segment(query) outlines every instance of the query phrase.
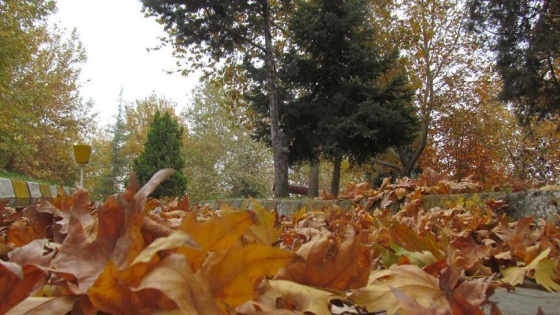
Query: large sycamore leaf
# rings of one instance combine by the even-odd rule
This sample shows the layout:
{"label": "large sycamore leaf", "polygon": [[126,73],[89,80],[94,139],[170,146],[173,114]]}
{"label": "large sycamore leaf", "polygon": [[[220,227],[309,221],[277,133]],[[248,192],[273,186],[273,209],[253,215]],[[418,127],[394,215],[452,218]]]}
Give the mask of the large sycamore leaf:
{"label": "large sycamore leaf", "polygon": [[[158,253],[164,251],[173,250],[179,247],[190,246],[196,246],[190,236],[182,232],[176,232],[166,237],[157,239],[142,251],[129,267],[121,270],[110,260],[91,288],[86,293],[95,307],[105,312],[115,314],[135,314],[141,309],[151,306],[151,300],[161,301],[165,301],[166,298],[163,293],[152,294],[154,298],[143,298],[144,292],[135,292],[134,289],[140,285],[145,275],[155,268],[161,261],[160,257]],[[171,303],[173,307],[176,304]]]}
{"label": "large sycamore leaf", "polygon": [[68,279],[71,283],[76,285],[70,287],[73,292],[77,294],[85,293],[95,280],[104,267],[106,262],[110,256],[111,252],[107,245],[111,246],[114,240],[104,239],[97,240],[93,234],[86,232],[86,225],[90,220],[84,218],[89,216],[87,195],[87,191],[80,189],[74,193],[73,206],[70,212],[70,217],[68,227],[68,234],[63,243],[57,256],[52,262],[51,267],[53,271],[66,277],[74,277],[74,279]]}
{"label": "large sycamore leaf", "polygon": [[532,272],[535,280],[549,291],[560,291],[560,285],[556,281],[560,279],[557,268],[558,268],[558,260],[549,260],[548,256],[552,248],[549,247],[543,251],[527,265],[522,267],[508,267],[501,271],[504,276],[502,281],[511,285],[515,286],[523,283],[525,276]]}
{"label": "large sycamore leaf", "polygon": [[199,245],[200,249],[188,248],[179,249],[178,252],[187,256],[193,271],[196,272],[205,260],[208,252],[228,249],[235,244],[240,242],[241,236],[246,233],[249,227],[257,222],[257,218],[255,213],[248,210],[228,213],[223,216],[212,216],[209,220],[202,224],[197,222],[197,214],[193,211],[185,217],[178,230],[189,234],[196,242]]}
{"label": "large sycamore leaf", "polygon": [[294,258],[294,254],[285,250],[260,244],[252,244],[241,247],[241,245],[233,246],[226,250],[210,253],[208,258],[204,263],[200,271],[208,282],[211,290],[216,299],[221,302],[220,306],[237,306],[247,301],[257,297],[256,287],[264,277],[270,277],[277,273],[279,269],[287,265]]}
{"label": "large sycamore leaf", "polygon": [[[275,302],[278,300],[277,296],[282,298],[281,300],[284,305],[279,305],[284,307],[293,306],[300,313],[321,315],[326,314],[331,314],[329,307],[330,301],[334,299],[344,299],[344,297],[339,295],[339,294],[296,283],[292,281],[282,280],[266,280],[261,289],[264,291],[263,298],[267,296],[272,296],[271,300]],[[273,305],[271,306],[275,307],[278,305]]]}
{"label": "large sycamore leaf", "polygon": [[499,226],[495,228],[495,234],[505,242],[509,247],[512,253],[519,256],[522,256],[526,249],[530,244],[531,240],[527,237],[531,232],[531,224],[534,220],[534,216],[527,217],[519,220],[515,222],[515,227],[511,228],[505,215],[499,220]]}
{"label": "large sycamore leaf", "polygon": [[97,278],[94,283],[89,289],[87,294],[91,302],[97,309],[110,314],[135,314],[138,310],[142,308],[142,302],[137,295],[133,294],[130,288],[130,278],[129,273],[121,272],[115,264],[110,261],[108,261],[104,270]]}
{"label": "large sycamore leaf", "polygon": [[473,266],[482,259],[490,257],[491,253],[491,246],[482,244],[477,244],[471,235],[466,236],[457,238],[452,242],[453,247],[458,249],[462,258],[465,262],[464,264],[467,269]]}
{"label": "large sycamore leaf", "polygon": [[17,263],[20,265],[34,265],[41,268],[48,268],[50,265],[57,251],[60,247],[61,244],[53,243],[46,239],[38,239],[32,241],[24,246],[16,248],[8,254],[10,261]]}
{"label": "large sycamore leaf", "polygon": [[[98,221],[94,221],[89,213],[89,205],[87,191],[80,189],[75,192],[73,198],[73,205],[69,215],[68,234],[63,243],[58,255],[52,262],[51,267],[53,271],[68,280],[69,289],[76,294],[83,294],[90,288],[104,268],[109,259],[120,268],[124,268],[133,261],[144,246],[143,238],[140,230],[142,223],[142,210],[147,197],[161,182],[175,172],[169,168],[158,172],[127,202],[125,197],[110,197],[98,211]],[[127,190],[127,194],[131,194],[135,187],[131,184]]]}
{"label": "large sycamore leaf", "polygon": [[173,301],[181,312],[183,314],[203,315],[208,314],[220,314],[220,311],[215,302],[207,283],[194,275],[191,270],[187,260],[183,255],[177,254],[172,254],[166,258],[146,275],[143,278],[140,284],[134,291],[139,292],[145,291],[148,289],[154,289],[159,291]]}
{"label": "large sycamore leaf", "polygon": [[276,242],[279,238],[282,232],[278,219],[277,213],[274,211],[269,211],[256,200],[252,198],[250,198],[253,205],[252,211],[257,214],[257,223],[249,228],[255,239],[257,241],[262,244],[267,245],[271,245]]}
{"label": "large sycamore leaf", "polygon": [[30,315],[55,314],[68,314],[74,307],[80,296],[61,296],[59,297],[29,297],[7,312],[6,315],[23,315],[21,314]]}
{"label": "large sycamore leaf", "polygon": [[45,279],[46,275],[42,270],[35,266],[31,265],[19,266],[21,265],[11,262],[7,262],[0,260],[0,314],[3,314],[19,303],[27,298],[32,292],[33,287],[40,281]]}
{"label": "large sycamore leaf", "polygon": [[435,307],[435,309],[444,311],[449,309],[449,304],[446,299],[445,294],[439,287],[438,280],[415,265],[403,265],[401,266],[394,266],[389,269],[372,272],[367,286],[357,289],[353,289],[349,299],[358,305],[366,308],[369,312],[386,311],[390,315],[398,312],[400,308],[399,298],[391,290],[396,289],[414,299],[418,303],[424,307]]}
{"label": "large sycamore leaf", "polygon": [[367,283],[371,264],[371,253],[369,248],[361,244],[359,235],[346,239],[341,243],[332,235],[317,235],[309,242],[303,245],[296,253],[302,259],[297,259],[277,274],[276,279],[290,280],[295,282],[312,286],[341,290],[362,287]]}

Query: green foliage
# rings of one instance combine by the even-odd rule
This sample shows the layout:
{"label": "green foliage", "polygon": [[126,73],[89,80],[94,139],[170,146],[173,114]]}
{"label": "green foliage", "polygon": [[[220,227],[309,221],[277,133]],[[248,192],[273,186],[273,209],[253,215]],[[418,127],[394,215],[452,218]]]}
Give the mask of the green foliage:
{"label": "green foliage", "polygon": [[488,39],[489,47],[496,55],[496,67],[501,76],[503,84],[500,98],[504,101],[514,102],[518,113],[522,118],[541,117],[560,113],[560,85],[558,79],[560,72],[560,21],[558,17],[560,13],[560,5],[559,1],[537,0],[524,1],[520,0],[492,1],[488,0],[470,0],[470,6],[471,20],[475,29]]}
{"label": "green foliage", "polygon": [[133,168],[142,186],[158,171],[165,168],[172,168],[177,171],[163,183],[153,192],[152,196],[156,198],[163,197],[178,197],[185,193],[186,187],[186,179],[182,172],[185,165],[185,162],[181,154],[182,148],[182,137],[185,130],[179,126],[177,121],[172,119],[169,113],[166,112],[162,115],[157,111],[148,131],[146,143],[144,145],[144,150],[137,159],[133,160]]}
{"label": "green foliage", "polygon": [[188,195],[191,201],[196,202],[203,199],[216,198],[243,197],[250,195],[254,197],[269,196],[272,177],[271,151],[263,144],[252,141],[249,132],[243,126],[244,117],[232,116],[230,95],[225,92],[222,86],[206,83],[194,91],[193,103],[184,114],[189,126],[189,136],[186,146],[186,174],[189,181]]}
{"label": "green foliage", "polygon": [[126,131],[125,126],[123,91],[122,88],[119,97],[118,111],[115,124],[112,129],[113,138],[111,142],[111,153],[110,157],[111,165],[111,172],[110,172],[112,184],[112,191],[117,191],[121,188],[124,188],[124,183],[126,179],[128,167],[127,166],[128,162],[123,153],[123,147],[125,143]]}
{"label": "green foliage", "polygon": [[265,89],[268,96],[269,119],[275,170],[275,196],[283,197],[288,195],[288,169],[287,140],[283,132],[280,128],[279,111],[279,103],[277,99],[277,91],[276,52],[282,49],[282,38],[284,34],[281,27],[281,17],[287,16],[291,7],[291,1],[245,1],[241,0],[229,1],[214,0],[201,2],[196,1],[142,0],[145,10],[148,15],[157,17],[171,37],[167,40],[174,46],[176,56],[188,58],[188,64],[192,67],[216,66],[220,62],[234,70],[240,55],[258,59],[266,66],[265,76],[267,83]]}
{"label": "green foliage", "polygon": [[85,60],[85,53],[75,32],[65,36],[61,30],[55,27],[48,28],[46,18],[55,10],[54,1],[1,1],[0,6],[0,37],[2,44],[0,48],[0,169],[16,172],[33,178],[54,180],[66,184],[71,184],[77,179],[77,171],[70,153],[73,144],[86,138],[92,129],[91,103],[84,102],[78,94],[80,66]]}
{"label": "green foliage", "polygon": [[[340,1],[318,1],[298,1],[298,8],[289,21],[289,28],[294,44],[282,60],[280,74],[285,90],[281,97],[285,104],[281,111],[283,129],[290,138],[290,152],[291,162],[318,159],[320,154],[338,163],[343,155],[359,165],[391,146],[399,146],[410,142],[414,139],[417,126],[414,107],[410,103],[413,93],[407,83],[405,75],[396,69],[397,52],[382,54],[376,44],[373,30],[367,16],[367,2],[362,0]],[[257,109],[263,112],[264,95],[254,88],[251,98]],[[256,66],[248,65],[256,79],[260,72]]]}

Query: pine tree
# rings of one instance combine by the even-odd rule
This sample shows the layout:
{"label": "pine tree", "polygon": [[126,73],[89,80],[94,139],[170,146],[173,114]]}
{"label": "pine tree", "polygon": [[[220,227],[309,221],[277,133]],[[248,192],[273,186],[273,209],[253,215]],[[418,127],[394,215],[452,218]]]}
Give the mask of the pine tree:
{"label": "pine tree", "polygon": [[120,190],[126,179],[126,167],[127,163],[122,151],[125,140],[125,131],[123,107],[124,105],[123,92],[122,87],[119,96],[118,114],[117,115],[115,124],[112,128],[113,138],[111,142],[111,167],[112,191],[115,192]]}
{"label": "pine tree", "polygon": [[158,171],[165,168],[172,168],[177,171],[154,191],[152,195],[154,198],[165,197],[176,197],[182,195],[186,190],[186,179],[183,173],[185,162],[181,155],[182,147],[182,137],[184,129],[180,127],[177,121],[172,119],[170,115],[166,112],[162,115],[157,111],[151,124],[148,133],[146,142],[144,145],[144,150],[138,158],[133,161],[133,168],[142,186]]}

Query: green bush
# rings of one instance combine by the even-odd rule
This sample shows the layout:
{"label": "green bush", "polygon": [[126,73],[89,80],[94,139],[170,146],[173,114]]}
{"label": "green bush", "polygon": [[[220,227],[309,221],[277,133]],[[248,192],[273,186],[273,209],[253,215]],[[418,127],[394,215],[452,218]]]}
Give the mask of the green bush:
{"label": "green bush", "polygon": [[175,120],[166,112],[162,115],[157,111],[148,131],[146,143],[144,145],[144,150],[138,158],[133,160],[133,168],[142,186],[158,171],[165,168],[172,168],[178,171],[160,185],[152,194],[153,198],[168,197],[175,197],[183,195],[186,190],[186,179],[183,173],[185,163],[184,159],[181,155],[182,147],[182,136],[184,132],[184,128],[179,126],[178,122]]}

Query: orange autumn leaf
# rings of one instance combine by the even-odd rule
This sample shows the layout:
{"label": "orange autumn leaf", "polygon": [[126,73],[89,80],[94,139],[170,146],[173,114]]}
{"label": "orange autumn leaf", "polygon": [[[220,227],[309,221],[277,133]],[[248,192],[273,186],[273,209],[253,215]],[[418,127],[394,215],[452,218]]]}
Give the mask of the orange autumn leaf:
{"label": "orange autumn leaf", "polygon": [[256,289],[260,281],[266,277],[271,277],[278,272],[279,269],[285,266],[294,258],[294,254],[288,251],[273,247],[257,244],[250,244],[242,247],[241,245],[233,246],[226,250],[210,253],[207,259],[200,270],[200,272],[208,282],[210,288],[214,296],[220,303],[221,308],[226,305],[233,306],[237,306],[248,300],[255,298],[258,295]]}
{"label": "orange autumn leaf", "polygon": [[126,280],[130,279],[122,279],[121,272],[114,263],[108,261],[102,273],[97,277],[95,281],[89,289],[87,294],[91,302],[97,309],[110,314],[134,315],[137,310],[141,308],[141,302],[137,295],[132,294],[129,284]]}
{"label": "orange autumn leaf", "polygon": [[390,315],[397,313],[401,307],[398,297],[393,293],[392,289],[397,289],[414,299],[423,307],[427,308],[432,307],[439,312],[444,311],[449,309],[449,304],[446,299],[444,293],[439,287],[438,280],[415,265],[402,265],[383,270],[373,271],[370,276],[367,286],[353,290],[349,299],[358,305],[364,307],[370,312],[385,311]]}
{"label": "orange autumn leaf", "polygon": [[[184,233],[180,232],[176,232],[166,237],[159,238],[143,250],[132,263],[131,265],[121,271],[112,261],[108,261],[103,271],[89,290],[87,294],[94,306],[105,312],[116,314],[135,314],[134,310],[138,310],[147,307],[155,307],[156,303],[150,300],[157,300],[155,294],[153,299],[142,297],[145,293],[135,291],[135,289],[143,280],[145,275],[155,268],[160,262],[159,252],[163,251],[172,250],[178,247],[187,246],[196,246],[191,237]],[[166,297],[160,297],[158,301],[166,301]]]}
{"label": "orange autumn leaf", "polygon": [[[140,231],[142,223],[142,210],[148,195],[164,180],[172,174],[173,170],[168,169],[157,172],[127,203],[126,198],[114,197],[110,198],[98,212],[98,221],[94,221],[89,212],[89,204],[87,198],[87,191],[80,189],[74,193],[73,206],[70,212],[70,217],[68,225],[68,234],[63,243],[58,254],[51,263],[52,270],[66,279],[72,292],[78,294],[86,292],[105,268],[105,265],[110,258],[118,267],[123,268],[131,262],[143,248],[143,238]],[[129,191],[133,189],[129,187]]]}
{"label": "orange autumn leaf", "polygon": [[37,314],[66,314],[72,311],[79,298],[78,296],[61,296],[59,297],[29,297],[8,311],[5,315]]}
{"label": "orange autumn leaf", "polygon": [[276,279],[288,280],[307,285],[342,290],[361,287],[367,282],[371,264],[371,256],[369,248],[365,247],[361,244],[359,236],[354,237],[347,239],[340,243],[333,235],[318,235],[309,242],[303,245],[296,253],[300,258],[295,260],[289,265],[278,273]]}
{"label": "orange autumn leaf", "polygon": [[258,242],[265,245],[271,245],[276,242],[279,238],[281,234],[280,223],[279,225],[277,213],[274,211],[269,211],[256,200],[251,197],[251,201],[253,205],[252,211],[257,215],[257,223],[249,227],[251,233]]}
{"label": "orange autumn leaf", "polygon": [[491,247],[487,245],[474,243],[475,242],[472,236],[469,235],[465,237],[459,237],[452,242],[453,247],[457,248],[460,252],[460,256],[464,259],[466,268],[469,268],[473,266],[481,259],[490,257],[491,253]]}
{"label": "orange autumn leaf", "polygon": [[530,239],[526,236],[530,235],[531,229],[531,224],[534,220],[534,216],[532,216],[518,220],[513,228],[510,226],[507,220],[507,217],[503,216],[499,222],[499,226],[495,230],[496,235],[504,241],[510,248],[512,254],[523,255],[525,248],[530,245]]}
{"label": "orange autumn leaf", "polygon": [[28,219],[24,217],[11,224],[9,228],[7,235],[7,241],[14,244],[16,246],[22,246],[36,239],[44,238],[44,226],[39,226],[35,224]]}
{"label": "orange autumn leaf", "polygon": [[[280,307],[293,307],[302,313],[307,314],[331,314],[329,307],[330,301],[334,299],[343,299],[344,297],[339,294],[290,281],[284,280],[265,280],[261,288],[260,288],[263,292],[262,300],[282,301]],[[277,307],[277,305],[270,305],[273,307]]]}
{"label": "orange autumn leaf", "polygon": [[196,242],[200,247],[200,249],[184,248],[177,251],[187,256],[194,272],[201,268],[200,267],[206,258],[207,252],[228,249],[236,243],[240,242],[241,236],[246,233],[249,227],[257,222],[257,218],[254,212],[249,211],[230,212],[222,216],[212,216],[209,220],[202,224],[197,222],[197,214],[193,211],[185,217],[178,230],[189,234]]}
{"label": "orange autumn leaf", "polygon": [[175,254],[171,254],[142,278],[140,285],[132,290],[140,292],[150,289],[157,290],[173,301],[176,305],[179,311],[183,314],[203,315],[220,314],[220,311],[215,302],[207,283],[200,277],[194,275],[186,259],[183,255]]}
{"label": "orange autumn leaf", "polygon": [[21,265],[11,262],[7,262],[0,260],[0,314],[3,314],[32,294],[32,290],[37,283],[42,280],[46,280],[46,276],[45,272],[35,266],[31,265],[19,266]]}

